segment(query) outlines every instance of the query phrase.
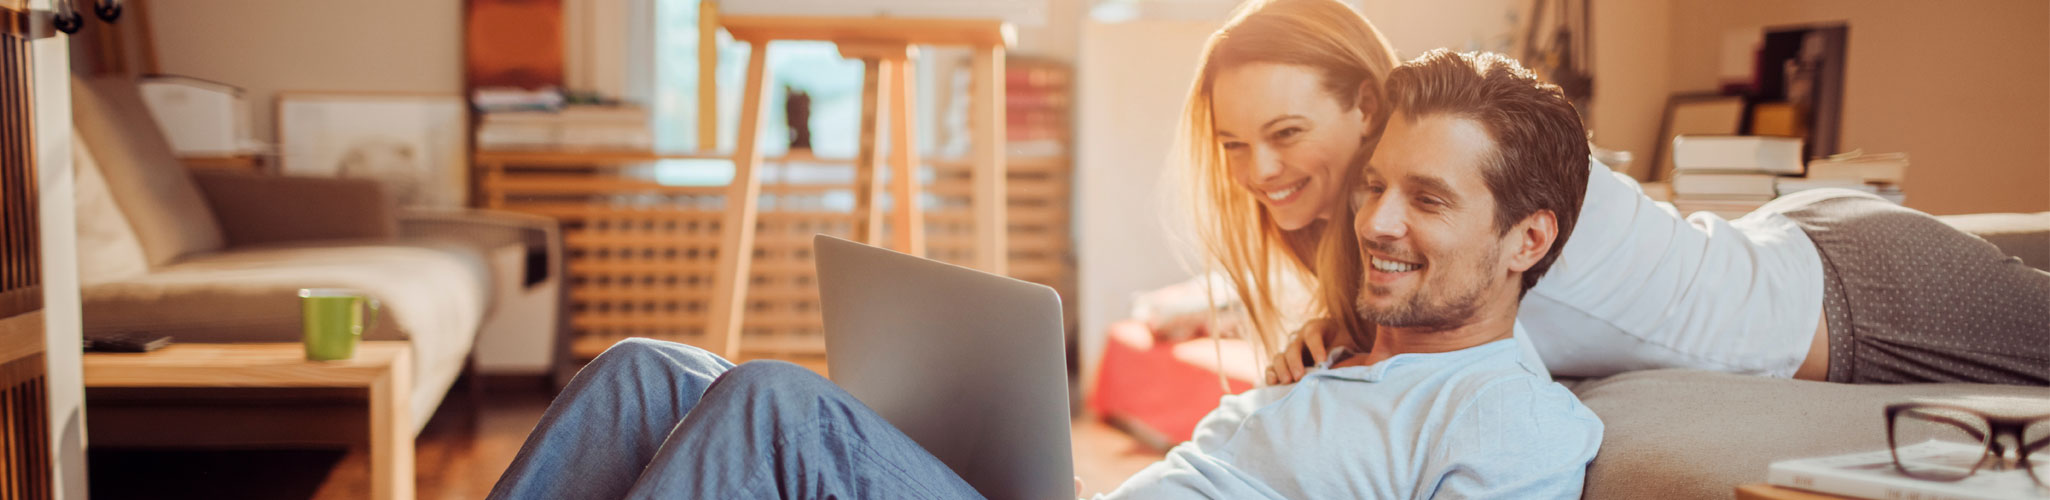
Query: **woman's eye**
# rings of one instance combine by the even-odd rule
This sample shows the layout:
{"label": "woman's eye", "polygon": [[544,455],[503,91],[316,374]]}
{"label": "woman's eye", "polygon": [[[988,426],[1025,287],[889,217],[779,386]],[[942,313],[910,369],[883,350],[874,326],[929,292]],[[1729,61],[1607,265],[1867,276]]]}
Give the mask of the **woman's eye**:
{"label": "woman's eye", "polygon": [[1290,139],[1299,135],[1303,132],[1301,128],[1291,127],[1275,132],[1273,136],[1275,140],[1285,140]]}
{"label": "woman's eye", "polygon": [[1230,141],[1223,143],[1223,148],[1228,151],[1234,151],[1242,149],[1246,147],[1246,142]]}

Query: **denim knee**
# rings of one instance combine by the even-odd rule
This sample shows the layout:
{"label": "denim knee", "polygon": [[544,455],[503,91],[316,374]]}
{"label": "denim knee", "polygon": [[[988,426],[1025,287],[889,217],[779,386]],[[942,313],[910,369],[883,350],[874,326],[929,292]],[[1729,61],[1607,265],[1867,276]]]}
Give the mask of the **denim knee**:
{"label": "denim knee", "polygon": [[716,367],[721,369],[732,366],[730,362],[704,349],[676,342],[634,337],[619,341],[595,358],[586,369],[602,369],[607,366],[620,365],[635,366],[653,362],[663,365],[678,365],[691,368],[702,367]]}
{"label": "denim knee", "polygon": [[758,397],[767,396],[782,398],[811,398],[843,392],[833,383],[809,369],[788,362],[771,360],[757,360],[738,365],[722,376],[720,384],[730,386],[729,390]]}

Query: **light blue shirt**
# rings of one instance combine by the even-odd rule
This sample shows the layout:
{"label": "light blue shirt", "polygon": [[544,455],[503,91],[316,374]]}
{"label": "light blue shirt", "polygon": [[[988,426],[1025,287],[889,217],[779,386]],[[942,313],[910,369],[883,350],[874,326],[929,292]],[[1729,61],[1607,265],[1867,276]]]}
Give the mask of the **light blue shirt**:
{"label": "light blue shirt", "polygon": [[1569,390],[1552,381],[1536,354],[1516,337],[1453,352],[1396,355],[1373,365],[1311,371],[1296,385],[1260,388],[1222,398],[1221,405],[1202,420],[1192,437],[1103,498],[1369,498],[1392,499],[1457,498],[1580,498],[1586,468],[1601,444],[1603,425]]}

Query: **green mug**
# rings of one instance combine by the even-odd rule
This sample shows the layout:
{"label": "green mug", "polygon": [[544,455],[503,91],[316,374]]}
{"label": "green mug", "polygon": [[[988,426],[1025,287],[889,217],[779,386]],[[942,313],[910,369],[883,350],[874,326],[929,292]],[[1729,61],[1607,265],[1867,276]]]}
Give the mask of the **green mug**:
{"label": "green mug", "polygon": [[299,290],[302,304],[303,336],[306,359],[320,361],[351,359],[363,333],[376,325],[381,304],[366,293],[352,289],[309,288]]}

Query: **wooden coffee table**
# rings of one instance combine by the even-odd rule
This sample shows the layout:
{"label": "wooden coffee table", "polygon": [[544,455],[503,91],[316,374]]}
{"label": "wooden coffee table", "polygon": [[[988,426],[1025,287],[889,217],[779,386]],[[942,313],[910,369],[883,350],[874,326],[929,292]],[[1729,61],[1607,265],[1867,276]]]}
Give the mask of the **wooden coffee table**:
{"label": "wooden coffee table", "polygon": [[380,500],[408,500],[414,498],[414,447],[409,405],[412,367],[410,343],[402,341],[363,341],[353,359],[337,361],[305,361],[302,343],[177,344],[149,353],[87,353],[83,359],[84,386],[96,388],[367,388],[369,415],[369,450],[373,498]]}
{"label": "wooden coffee table", "polygon": [[1790,488],[1776,486],[1764,483],[1756,483],[1739,486],[1735,492],[1735,499],[1740,500],[1849,500],[1849,497],[1844,497]]}

